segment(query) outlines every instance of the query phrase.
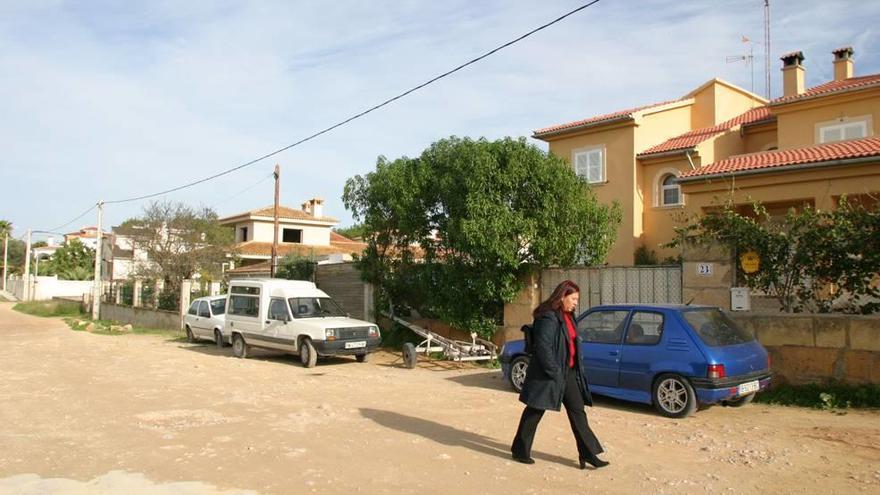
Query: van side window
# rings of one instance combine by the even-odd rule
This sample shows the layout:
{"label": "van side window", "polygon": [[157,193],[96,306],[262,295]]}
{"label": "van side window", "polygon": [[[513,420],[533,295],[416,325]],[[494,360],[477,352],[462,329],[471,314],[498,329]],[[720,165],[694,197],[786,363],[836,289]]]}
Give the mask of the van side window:
{"label": "van side window", "polygon": [[626,344],[643,345],[654,345],[660,342],[663,329],[663,315],[659,313],[640,311],[636,311],[631,319],[625,340]]}
{"label": "van side window", "polygon": [[230,306],[228,309],[228,314],[255,317],[259,316],[259,297],[240,295],[230,295]]}
{"label": "van side window", "polygon": [[273,320],[286,321],[290,320],[289,314],[285,300],[277,298],[272,298],[268,310],[268,319]]}

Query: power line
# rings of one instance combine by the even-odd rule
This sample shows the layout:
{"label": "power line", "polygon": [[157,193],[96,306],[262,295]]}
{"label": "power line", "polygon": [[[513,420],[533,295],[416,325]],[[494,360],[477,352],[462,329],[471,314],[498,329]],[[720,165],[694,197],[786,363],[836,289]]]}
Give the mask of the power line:
{"label": "power line", "polygon": [[571,11],[481,55],[408,90],[333,125],[299,140],[287,146],[261,156],[250,161],[202,179],[156,193],[123,199],[108,201],[104,204],[114,204],[137,201],[152,198],[185,189],[220,177],[249,166],[302,144],[370,113],[410,94],[452,74],[526,38],[559,22],[570,16],[599,2],[599,0],[593,0]]}
{"label": "power line", "polygon": [[228,201],[237,197],[254,188],[263,183],[269,179],[274,177],[274,172],[262,178],[255,183],[213,204],[208,208],[214,209],[222,203]]}
{"label": "power line", "polygon": [[51,233],[56,233],[54,231],[59,231],[63,228],[75,222],[96,208],[97,205],[92,205],[86,210],[71,220],[64,224],[58,226],[51,229],[46,229],[40,232]]}

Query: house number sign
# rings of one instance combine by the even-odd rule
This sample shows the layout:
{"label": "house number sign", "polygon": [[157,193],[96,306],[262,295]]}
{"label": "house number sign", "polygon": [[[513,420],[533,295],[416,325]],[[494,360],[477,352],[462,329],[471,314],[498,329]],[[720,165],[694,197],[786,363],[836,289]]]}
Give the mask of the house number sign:
{"label": "house number sign", "polygon": [[713,263],[698,263],[696,267],[697,275],[704,276],[708,277],[713,275],[714,268]]}

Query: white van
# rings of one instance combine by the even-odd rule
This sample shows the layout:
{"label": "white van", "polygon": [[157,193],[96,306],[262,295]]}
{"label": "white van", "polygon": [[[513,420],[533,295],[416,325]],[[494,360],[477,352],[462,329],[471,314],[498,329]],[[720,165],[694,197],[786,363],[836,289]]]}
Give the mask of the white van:
{"label": "white van", "polygon": [[368,354],[380,345],[380,333],[378,327],[372,323],[348,317],[334,301],[311,282],[280,279],[243,279],[230,281],[227,297],[226,332],[230,335],[234,355],[241,358],[247,357],[251,347],[279,350],[299,355],[304,367],[314,367],[318,356],[355,355],[358,362],[366,362]]}

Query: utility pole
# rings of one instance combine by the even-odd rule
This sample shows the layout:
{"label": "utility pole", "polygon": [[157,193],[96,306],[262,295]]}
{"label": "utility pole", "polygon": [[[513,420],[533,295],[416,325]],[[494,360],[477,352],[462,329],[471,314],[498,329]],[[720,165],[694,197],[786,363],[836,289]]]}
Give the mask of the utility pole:
{"label": "utility pole", "polygon": [[3,271],[3,275],[2,288],[4,292],[7,290],[7,275],[8,253],[8,244],[9,234],[10,233],[6,232],[4,243],[4,250]]}
{"label": "utility pole", "polygon": [[25,258],[24,280],[23,301],[30,301],[30,267],[31,245],[31,229],[27,229],[27,236]]}
{"label": "utility pole", "polygon": [[770,63],[770,55],[771,51],[770,44],[770,9],[769,0],[764,0],[764,38],[765,60],[765,97],[769,100],[771,97],[771,86]]}
{"label": "utility pole", "polygon": [[101,273],[102,235],[102,223],[103,201],[99,201],[97,204],[98,213],[96,239],[93,292],[92,299],[92,319],[95,320],[99,319],[100,301],[102,296],[103,288]]}
{"label": "utility pole", "polygon": [[275,184],[274,193],[274,230],[273,243],[271,253],[270,277],[275,278],[278,250],[279,224],[279,209],[280,187],[280,166],[276,163],[274,171]]}

